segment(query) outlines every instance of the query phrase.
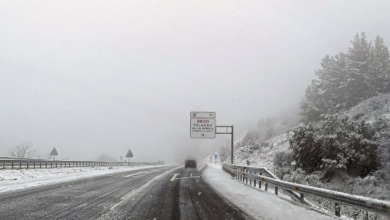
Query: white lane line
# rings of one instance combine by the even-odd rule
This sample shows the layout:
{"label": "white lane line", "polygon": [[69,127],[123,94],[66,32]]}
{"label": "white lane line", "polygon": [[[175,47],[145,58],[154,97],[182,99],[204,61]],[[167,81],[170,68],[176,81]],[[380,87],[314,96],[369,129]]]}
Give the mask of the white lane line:
{"label": "white lane line", "polygon": [[140,172],[128,175],[122,177],[124,177],[125,178],[137,175],[143,173],[147,172],[148,171],[144,171]]}
{"label": "white lane line", "polygon": [[175,180],[176,176],[181,175],[176,173],[175,173],[171,179],[170,180],[171,182]]}
{"label": "white lane line", "polygon": [[[128,200],[134,195],[140,191],[141,191],[147,187],[154,181],[161,178],[169,173],[173,171],[181,168],[181,166],[174,168],[167,171],[155,177],[148,182],[147,183],[136,190],[132,190],[128,193],[122,197],[121,196],[121,201],[116,204],[110,208],[110,211],[113,211],[115,208]],[[105,219],[104,216],[102,216],[98,219]]]}
{"label": "white lane line", "polygon": [[114,210],[114,209],[125,201],[125,199],[127,199],[131,197],[136,190],[131,190],[131,191],[122,197],[121,196],[121,201],[117,203],[113,206],[110,208],[110,211]]}
{"label": "white lane line", "polygon": [[196,178],[201,178],[201,176],[192,176],[190,177],[186,177],[176,178],[176,180],[179,179],[183,179]]}

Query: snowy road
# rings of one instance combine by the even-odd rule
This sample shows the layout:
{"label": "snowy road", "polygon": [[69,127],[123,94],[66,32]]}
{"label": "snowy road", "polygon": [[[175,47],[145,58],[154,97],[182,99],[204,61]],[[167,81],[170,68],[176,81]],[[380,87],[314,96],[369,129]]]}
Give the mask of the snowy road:
{"label": "snowy road", "polygon": [[326,214],[321,213],[315,210],[311,209],[291,200],[291,198],[286,195],[281,191],[279,192],[279,196],[274,195],[272,188],[268,191],[255,189],[241,182],[238,182],[229,175],[222,171],[221,165],[208,164],[208,168],[204,172],[204,178],[217,192],[236,205],[255,219],[276,220],[282,220],[286,219],[293,220],[306,220],[319,219],[323,220],[340,219],[340,218]]}
{"label": "snowy road", "polygon": [[222,198],[209,187],[200,176],[201,174],[198,170],[172,166],[166,166],[134,170],[126,172],[108,174],[100,176],[63,183],[7,192],[0,194],[0,219],[252,219],[234,205]]}

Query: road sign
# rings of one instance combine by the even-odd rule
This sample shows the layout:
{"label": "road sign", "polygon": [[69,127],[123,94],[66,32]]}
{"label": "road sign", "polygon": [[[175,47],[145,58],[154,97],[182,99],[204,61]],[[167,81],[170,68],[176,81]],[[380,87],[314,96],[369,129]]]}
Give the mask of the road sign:
{"label": "road sign", "polygon": [[193,138],[215,138],[216,114],[215,112],[191,112],[190,117],[191,115],[190,124],[190,137]]}

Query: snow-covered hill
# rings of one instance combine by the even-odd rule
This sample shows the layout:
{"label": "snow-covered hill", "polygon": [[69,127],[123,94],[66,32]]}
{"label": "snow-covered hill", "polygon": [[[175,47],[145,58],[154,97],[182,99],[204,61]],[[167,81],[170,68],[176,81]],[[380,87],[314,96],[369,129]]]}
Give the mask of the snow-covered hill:
{"label": "snow-covered hill", "polygon": [[278,152],[282,152],[289,151],[289,143],[288,141],[290,133],[285,132],[264,142],[260,141],[256,141],[252,144],[241,147],[235,150],[234,160],[236,164],[245,165],[249,164],[252,166],[266,167],[271,170],[275,169],[274,168],[274,155]]}
{"label": "snow-covered hill", "polygon": [[[370,124],[379,130],[377,133],[383,151],[381,154],[382,157],[386,156],[389,157],[390,149],[390,94],[382,94],[363,101],[361,103],[347,111],[343,112],[338,115],[340,117],[348,117],[359,122],[363,120]],[[272,170],[274,165],[274,155],[278,152],[289,152],[289,138],[292,134],[288,129],[286,131],[265,141],[258,139],[245,144],[237,144],[242,147],[236,148],[234,154],[235,163],[245,165],[249,162],[252,166],[264,166]],[[386,159],[390,160],[390,158]]]}
{"label": "snow-covered hill", "polygon": [[[322,175],[321,171],[308,174],[296,167],[291,155],[292,151],[289,147],[290,146],[289,139],[292,135],[291,129],[285,131],[278,135],[266,140],[259,139],[254,138],[249,140],[244,138],[242,141],[237,143],[234,155],[235,162],[236,164],[267,167],[281,178],[285,180],[322,187],[343,192],[387,200],[390,198],[390,94],[382,94],[365,100],[348,110],[337,114],[338,118],[342,118],[347,117],[354,121],[364,121],[370,125],[372,129],[376,131],[376,137],[379,144],[378,149],[378,155],[380,162],[380,169],[363,178],[359,177],[351,177],[346,175],[336,180],[329,182],[325,182],[321,180]],[[357,220],[364,215],[360,210],[348,210],[350,216],[355,216]],[[331,209],[333,206],[329,201],[328,203],[320,200],[314,202]],[[252,130],[250,137],[260,137],[260,135],[256,136]],[[274,159],[276,154],[280,155],[279,161]],[[280,161],[287,167],[279,167]]]}

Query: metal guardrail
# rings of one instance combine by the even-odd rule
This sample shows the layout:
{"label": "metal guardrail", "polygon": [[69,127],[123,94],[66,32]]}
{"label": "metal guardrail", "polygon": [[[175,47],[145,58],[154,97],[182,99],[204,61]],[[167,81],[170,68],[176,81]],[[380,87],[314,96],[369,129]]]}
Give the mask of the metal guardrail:
{"label": "metal guardrail", "polygon": [[299,193],[298,201],[308,204],[311,204],[304,200],[304,194],[308,194],[324,198],[335,201],[335,212],[336,216],[340,216],[340,209],[341,211],[340,203],[356,207],[362,209],[380,214],[390,218],[390,201],[386,201],[364,197],[320,188],[283,181],[278,178],[267,169],[260,167],[252,167],[228,164],[224,163],[223,166],[223,170],[240,181],[252,184],[256,187],[256,181],[259,188],[261,188],[262,182],[264,182],[265,191],[268,187],[268,183],[274,186],[276,196],[278,193],[278,187],[284,190],[296,200],[296,193]]}
{"label": "metal guardrail", "polygon": [[154,165],[159,163],[139,162],[114,162],[92,161],[68,161],[50,160],[28,159],[22,159],[18,158],[12,159],[9,158],[5,159],[0,159],[0,169],[25,169],[48,168],[54,168],[77,167],[100,167],[123,166],[127,166],[148,165]]}

